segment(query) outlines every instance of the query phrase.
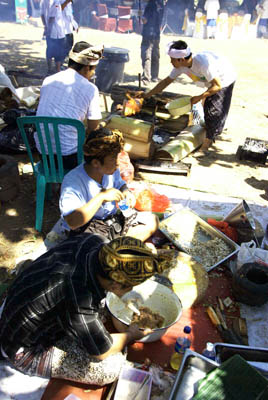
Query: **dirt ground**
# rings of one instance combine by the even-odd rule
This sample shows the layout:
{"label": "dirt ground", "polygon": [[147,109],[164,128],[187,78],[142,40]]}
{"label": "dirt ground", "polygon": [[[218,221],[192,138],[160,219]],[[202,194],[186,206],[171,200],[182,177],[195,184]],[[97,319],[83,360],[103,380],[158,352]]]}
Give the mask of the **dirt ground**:
{"label": "dirt ground", "polygon": [[[225,130],[214,146],[210,156],[199,160],[190,155],[184,161],[192,164],[190,177],[180,177],[178,183],[179,187],[243,199],[252,204],[268,205],[265,192],[268,188],[267,166],[247,161],[238,161],[235,155],[239,145],[243,145],[246,137],[267,140],[268,96],[268,76],[267,72],[268,58],[268,40],[264,39],[246,40],[205,40],[185,38],[193,51],[209,50],[226,55],[237,68],[238,77],[235,87],[231,109]],[[32,173],[27,172],[28,159],[26,155],[16,155],[19,164],[20,176],[20,193],[15,199],[7,203],[2,203],[0,211],[0,282],[7,278],[6,271],[12,269],[17,258],[28,255],[41,244],[45,236],[59,218],[57,195],[45,204],[43,232],[39,233],[34,230],[35,216],[35,180]],[[40,19],[34,19],[28,24],[22,25],[11,23],[0,23],[0,63],[8,70],[18,68],[44,77],[46,73],[45,42],[42,38],[43,31]],[[107,47],[118,46],[129,50],[130,61],[125,64],[125,82],[137,84],[137,77],[141,69],[140,48],[141,36],[134,33],[129,34],[108,33],[81,27],[74,41],[85,40],[93,44],[103,44]],[[165,78],[171,70],[171,65],[165,51],[166,45],[173,40],[178,40],[179,36],[162,35],[161,42],[160,77]],[[196,87],[184,76],[178,83],[173,84],[167,89],[176,93],[193,95],[200,93],[200,88]],[[43,80],[18,80],[19,86],[40,85]]]}

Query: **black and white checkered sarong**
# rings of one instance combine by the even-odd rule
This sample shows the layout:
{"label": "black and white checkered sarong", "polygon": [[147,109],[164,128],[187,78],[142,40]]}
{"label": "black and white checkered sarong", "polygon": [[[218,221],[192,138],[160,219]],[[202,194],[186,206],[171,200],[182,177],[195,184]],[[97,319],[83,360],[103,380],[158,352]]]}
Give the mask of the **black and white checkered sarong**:
{"label": "black and white checkered sarong", "polygon": [[219,91],[213,95],[206,98],[204,105],[204,113],[206,129],[206,137],[213,140],[217,136],[221,134],[223,130],[228,114],[230,107],[234,83],[233,83],[227,87],[223,88]]}

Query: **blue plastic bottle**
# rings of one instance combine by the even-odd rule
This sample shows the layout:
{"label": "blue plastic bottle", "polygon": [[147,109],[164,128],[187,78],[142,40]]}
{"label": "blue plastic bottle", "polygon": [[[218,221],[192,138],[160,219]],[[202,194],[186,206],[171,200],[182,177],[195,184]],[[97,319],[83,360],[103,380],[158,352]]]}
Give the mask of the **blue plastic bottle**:
{"label": "blue plastic bottle", "polygon": [[191,331],[191,327],[187,326],[185,326],[183,331],[184,335],[177,338],[175,346],[175,351],[171,357],[170,362],[171,367],[175,370],[178,370],[180,366],[183,356],[186,350],[186,349],[190,348],[191,344],[190,335]]}

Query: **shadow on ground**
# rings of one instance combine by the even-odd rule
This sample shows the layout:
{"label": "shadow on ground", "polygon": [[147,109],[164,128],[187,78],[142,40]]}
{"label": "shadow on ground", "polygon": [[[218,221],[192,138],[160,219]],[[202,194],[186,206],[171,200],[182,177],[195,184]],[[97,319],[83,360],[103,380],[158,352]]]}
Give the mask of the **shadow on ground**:
{"label": "shadow on ground", "polygon": [[[58,198],[55,194],[51,200],[45,200],[44,215],[42,233],[35,231],[35,207],[36,201],[35,178],[32,173],[24,173],[20,175],[20,189],[18,195],[12,200],[2,203],[0,213],[1,224],[0,243],[0,267],[9,267],[16,257],[21,256],[20,251],[27,255],[27,248],[30,250],[41,243],[46,235],[57,221],[59,217]],[[24,164],[28,162],[26,155],[12,155],[19,163],[21,169]],[[20,249],[16,246],[20,241]]]}
{"label": "shadow on ground", "polygon": [[[41,85],[43,79],[46,75],[47,71],[46,61],[45,58],[40,56],[40,53],[33,50],[34,48],[33,44],[37,41],[35,40],[8,40],[4,37],[0,35],[0,53],[2,54],[2,58],[1,63],[4,67],[7,72],[10,70],[16,70],[25,71],[28,75],[32,74],[39,75],[42,77],[40,80],[26,78],[27,80],[26,82],[24,78],[18,78],[18,82],[19,86],[37,85]],[[5,56],[5,52],[9,54]],[[44,45],[45,47],[45,40]]]}

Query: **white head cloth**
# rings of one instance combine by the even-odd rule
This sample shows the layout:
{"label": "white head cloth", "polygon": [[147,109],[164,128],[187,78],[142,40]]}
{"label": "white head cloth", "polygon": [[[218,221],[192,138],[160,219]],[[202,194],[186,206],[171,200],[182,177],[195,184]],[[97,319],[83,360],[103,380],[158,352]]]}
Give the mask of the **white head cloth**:
{"label": "white head cloth", "polygon": [[189,47],[189,46],[185,49],[176,49],[172,48],[171,50],[171,46],[175,43],[174,42],[170,42],[167,46],[167,54],[172,58],[178,59],[180,58],[184,58],[190,55],[191,54],[191,50]]}
{"label": "white head cloth", "polygon": [[91,65],[93,66],[98,64],[100,58],[102,58],[103,48],[104,50],[103,45],[99,46],[93,46],[83,50],[80,52],[75,52],[71,51],[69,55],[69,58],[74,61],[80,64],[85,65]]}

